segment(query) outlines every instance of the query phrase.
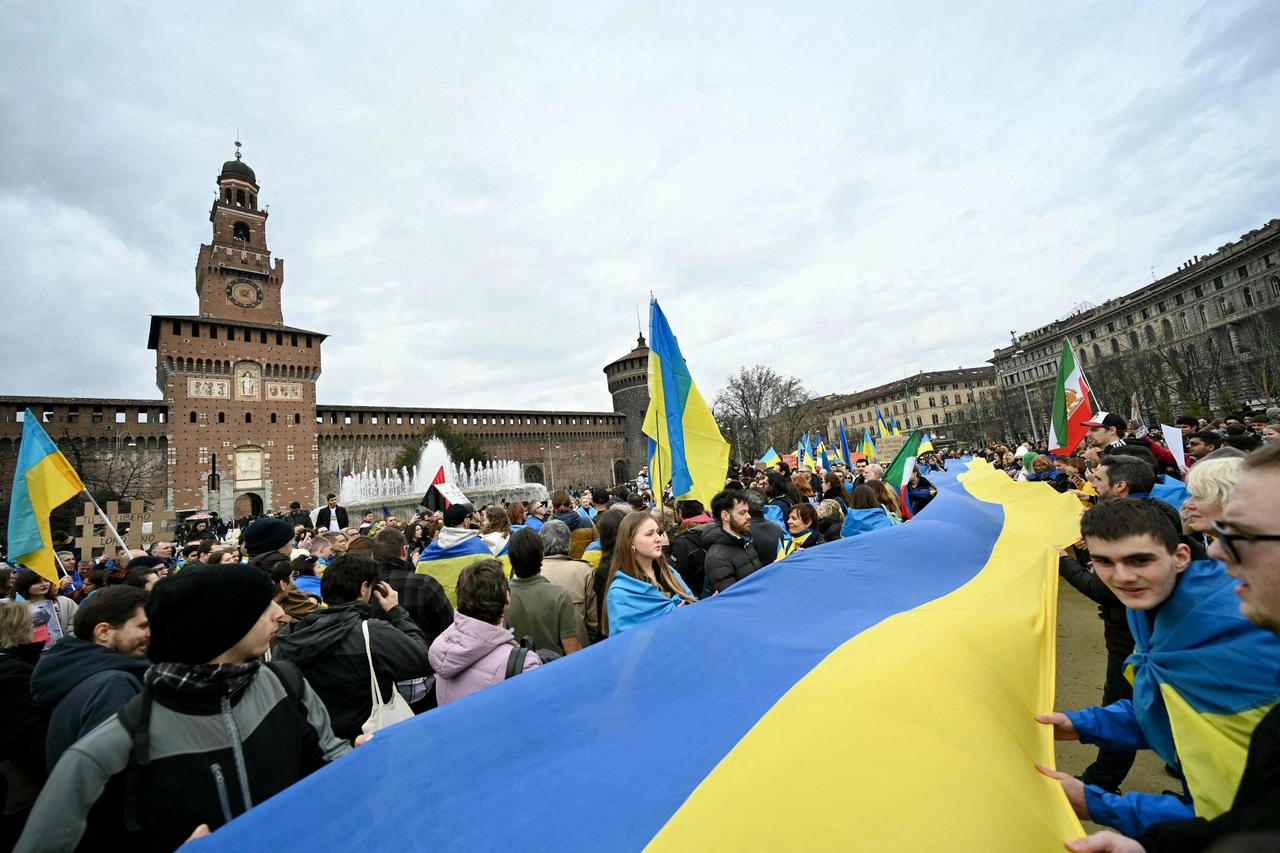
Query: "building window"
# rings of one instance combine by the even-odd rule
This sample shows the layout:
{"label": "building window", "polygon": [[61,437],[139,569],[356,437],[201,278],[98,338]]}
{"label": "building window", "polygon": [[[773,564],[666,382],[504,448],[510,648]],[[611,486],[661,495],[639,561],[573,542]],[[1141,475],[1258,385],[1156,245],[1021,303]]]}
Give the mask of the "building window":
{"label": "building window", "polygon": [[1129,334],[1129,340],[1131,349],[1136,350],[1139,348],[1139,341],[1138,336],[1136,332],[1130,331]]}
{"label": "building window", "polygon": [[192,322],[192,338],[200,338],[200,324],[196,322]]}
{"label": "building window", "polygon": [[1097,330],[1089,330],[1089,340],[1096,340],[1097,336]]}
{"label": "building window", "polygon": [[1206,326],[1208,325],[1208,321],[1207,312],[1204,306],[1200,305],[1198,308],[1198,313],[1201,325]]}
{"label": "building window", "polygon": [[298,347],[298,338],[297,334],[291,334],[291,347]]}
{"label": "building window", "polygon": [[296,424],[300,424],[300,414],[296,413],[295,412],[294,419],[294,423]]}
{"label": "building window", "polygon": [[225,423],[225,412],[218,412],[218,423]]}
{"label": "building window", "polygon": [[1193,293],[1196,298],[1201,298],[1204,294],[1204,290],[1202,285],[1196,285],[1193,289]]}
{"label": "building window", "polygon": [[268,344],[267,332],[264,330],[259,330],[259,342],[262,344]]}
{"label": "building window", "polygon": [[245,414],[245,424],[252,423],[252,418],[251,413],[247,412]]}
{"label": "building window", "polygon": [[1185,304],[1185,299],[1183,294],[1176,294],[1175,297],[1175,304],[1180,306]]}
{"label": "building window", "polygon": [[1108,322],[1106,325],[1106,329],[1108,333],[1115,333],[1115,322]]}
{"label": "building window", "polygon": [[1150,308],[1142,308],[1140,314],[1141,312],[1141,318],[1145,320],[1150,318]]}
{"label": "building window", "polygon": [[1236,269],[1238,280],[1244,280],[1248,275],[1247,266],[1242,266]]}
{"label": "building window", "polygon": [[1170,340],[1173,336],[1173,327],[1169,320],[1166,318],[1162,320],[1161,326],[1163,335],[1165,340]]}
{"label": "building window", "polygon": [[215,340],[219,337],[217,332],[218,328],[216,324],[210,324],[209,331],[209,337],[211,340]]}
{"label": "building window", "polygon": [[189,423],[197,423],[198,418],[196,412],[192,411],[189,415]]}
{"label": "building window", "polygon": [[1222,276],[1218,276],[1213,279],[1213,290],[1221,290],[1224,285]]}
{"label": "building window", "polygon": [[1274,296],[1280,296],[1280,276],[1273,275],[1270,280],[1271,288]]}
{"label": "building window", "polygon": [[929,407],[933,407],[936,405],[935,398],[933,397],[929,397],[928,399],[928,403]]}
{"label": "building window", "polygon": [[250,230],[246,223],[242,222],[236,222],[233,226],[233,239],[248,243],[250,240]]}
{"label": "building window", "polygon": [[1223,316],[1234,313],[1235,309],[1234,304],[1228,299],[1230,298],[1224,296],[1220,298],[1220,309]]}
{"label": "building window", "polygon": [[312,335],[305,335],[305,346],[310,349],[313,345]]}
{"label": "building window", "polygon": [[1134,318],[1132,314],[1130,315],[1126,315],[1125,320],[1125,325],[1126,327],[1134,325]]}
{"label": "building window", "polygon": [[1157,337],[1153,327],[1149,325],[1145,327],[1145,335],[1146,339],[1149,344],[1155,344],[1157,341]]}
{"label": "building window", "polygon": [[933,425],[939,425],[939,415],[935,413],[931,415]]}
{"label": "building window", "polygon": [[1160,313],[1164,313],[1166,310],[1166,304],[1163,300],[1157,303],[1157,311]]}
{"label": "building window", "polygon": [[945,394],[941,397],[943,407],[949,405],[949,396]]}
{"label": "building window", "polygon": [[1110,341],[1111,350],[1113,354],[1117,354],[1121,351],[1117,340],[1113,338]]}
{"label": "building window", "polygon": [[1083,335],[1077,335],[1076,338],[1076,343],[1078,344],[1082,344],[1083,342]]}
{"label": "building window", "polygon": [[283,333],[277,331],[276,336],[276,346],[283,346]]}
{"label": "building window", "polygon": [[1242,295],[1243,301],[1246,307],[1254,307],[1254,298],[1250,287],[1246,287],[1242,289]]}
{"label": "building window", "polygon": [[277,414],[275,413],[271,413],[270,418],[270,423],[275,424],[277,423]]}
{"label": "building window", "polygon": [[[1080,360],[1082,364],[1087,364],[1088,362],[1087,354],[1085,349],[1081,348],[1079,351]],[[970,396],[969,402],[973,402],[972,396]]]}
{"label": "building window", "polygon": [[1184,311],[1179,314],[1180,325],[1183,332],[1189,332],[1189,322],[1187,312]]}

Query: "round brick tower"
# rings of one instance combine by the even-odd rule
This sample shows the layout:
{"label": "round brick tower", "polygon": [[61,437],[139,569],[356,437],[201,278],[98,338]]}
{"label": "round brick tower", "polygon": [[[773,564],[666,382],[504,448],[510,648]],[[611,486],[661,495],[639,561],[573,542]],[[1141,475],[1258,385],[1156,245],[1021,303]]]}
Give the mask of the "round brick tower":
{"label": "round brick tower", "polygon": [[634,478],[646,463],[647,440],[642,431],[643,422],[649,403],[647,381],[649,349],[642,333],[638,338],[636,347],[630,352],[612,362],[604,368],[615,412],[626,416],[625,435],[626,460],[615,460],[615,481],[620,482]]}

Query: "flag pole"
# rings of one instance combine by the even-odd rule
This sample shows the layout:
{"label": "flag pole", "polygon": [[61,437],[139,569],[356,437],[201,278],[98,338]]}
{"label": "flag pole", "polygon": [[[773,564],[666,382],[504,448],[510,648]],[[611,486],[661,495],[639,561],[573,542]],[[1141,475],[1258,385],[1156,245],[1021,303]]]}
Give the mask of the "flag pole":
{"label": "flag pole", "polygon": [[87,496],[113,537],[117,542],[120,548],[124,550],[126,554],[130,554],[131,550],[120,535],[112,522],[107,515],[101,508],[90,492],[86,489],[82,489],[82,493]]}

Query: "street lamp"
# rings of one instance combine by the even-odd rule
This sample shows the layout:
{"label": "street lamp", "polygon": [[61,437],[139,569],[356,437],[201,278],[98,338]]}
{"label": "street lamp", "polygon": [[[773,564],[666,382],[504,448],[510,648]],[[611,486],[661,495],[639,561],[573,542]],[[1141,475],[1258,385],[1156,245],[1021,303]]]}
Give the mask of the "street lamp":
{"label": "street lamp", "polygon": [[[1039,442],[1038,431],[1034,414],[1032,410],[1025,378],[1021,376],[1021,371],[1018,371],[1026,403],[1033,439],[1037,443]],[[1024,354],[1025,350],[1019,348],[1016,336],[1016,332],[1011,331],[1011,339],[1013,347],[1013,356]]]}

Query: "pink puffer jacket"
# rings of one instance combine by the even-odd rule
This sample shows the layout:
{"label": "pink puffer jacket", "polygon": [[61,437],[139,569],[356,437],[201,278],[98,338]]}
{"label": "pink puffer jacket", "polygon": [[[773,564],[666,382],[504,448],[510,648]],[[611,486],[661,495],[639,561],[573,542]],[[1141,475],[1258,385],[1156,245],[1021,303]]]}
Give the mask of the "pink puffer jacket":
{"label": "pink puffer jacket", "polygon": [[[429,651],[429,660],[437,675],[436,689],[438,704],[442,705],[458,699],[504,680],[511,651],[518,646],[511,629],[487,623],[455,611],[453,624],[440,634],[432,644]],[[535,652],[530,652],[526,656],[522,672],[526,672],[542,663]]]}

